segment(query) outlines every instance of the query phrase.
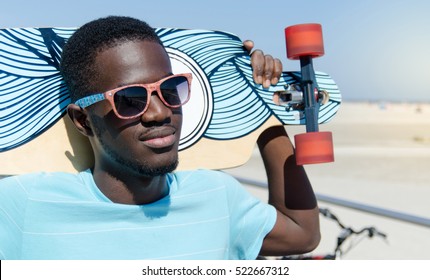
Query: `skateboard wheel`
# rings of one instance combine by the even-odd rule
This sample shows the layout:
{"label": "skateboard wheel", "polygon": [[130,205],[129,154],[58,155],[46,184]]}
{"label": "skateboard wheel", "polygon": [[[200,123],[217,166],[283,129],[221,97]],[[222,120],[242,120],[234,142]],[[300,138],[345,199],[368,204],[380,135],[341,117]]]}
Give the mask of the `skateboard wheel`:
{"label": "skateboard wheel", "polygon": [[310,23],[312,24],[301,24],[292,26],[285,28],[285,34],[287,53],[287,57],[290,59],[298,59],[303,56],[318,57],[324,55],[324,49],[322,32],[322,28],[320,24]]}
{"label": "skateboard wheel", "polygon": [[299,165],[320,163],[333,162],[334,158],[332,138],[332,132],[309,132],[306,133],[295,135],[296,157],[296,163]]}

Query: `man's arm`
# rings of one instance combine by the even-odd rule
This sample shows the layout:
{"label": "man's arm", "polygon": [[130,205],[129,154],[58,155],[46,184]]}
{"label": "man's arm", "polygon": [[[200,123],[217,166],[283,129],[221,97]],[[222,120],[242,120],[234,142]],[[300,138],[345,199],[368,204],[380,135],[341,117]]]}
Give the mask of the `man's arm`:
{"label": "man's arm", "polygon": [[[261,252],[264,255],[283,255],[303,253],[313,250],[318,244],[320,240],[319,221],[319,212],[315,196],[311,185],[303,167],[296,164],[294,148],[283,126],[270,127],[262,133],[257,141],[267,174],[269,190],[269,203],[277,209],[277,219],[274,227],[264,240]],[[280,60],[264,53],[260,50],[254,50],[251,55],[251,62],[253,69],[253,76],[256,83],[261,84],[266,88],[277,83],[282,73],[282,64]],[[244,46],[250,53],[254,46],[253,41],[245,41]]]}
{"label": "man's arm", "polygon": [[260,135],[257,143],[264,163],[268,179],[269,193],[269,203],[277,209],[277,220],[275,225],[271,232],[267,235],[263,243],[261,254],[266,255],[283,255],[303,253],[313,250],[318,244],[320,240],[319,221],[319,212],[315,196],[303,166],[298,166],[295,159],[294,148],[283,126],[269,128]]}

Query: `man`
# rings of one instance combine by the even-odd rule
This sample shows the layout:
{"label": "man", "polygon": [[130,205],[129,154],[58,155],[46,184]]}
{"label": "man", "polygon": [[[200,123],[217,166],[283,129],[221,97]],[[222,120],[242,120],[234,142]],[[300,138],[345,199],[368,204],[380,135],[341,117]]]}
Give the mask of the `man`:
{"label": "man", "polygon": [[[255,259],[258,254],[280,255],[304,252],[314,249],[319,241],[318,209],[313,191],[303,168],[295,164],[293,147],[283,127],[276,127],[264,131],[257,141],[267,172],[269,184],[269,206],[248,195],[236,181],[224,173],[204,170],[174,172],[178,162],[178,146],[182,121],[181,106],[189,97],[190,74],[173,74],[169,58],[154,30],[144,22],[126,17],[108,17],[85,24],[72,36],[64,48],[61,65],[62,74],[71,94],[72,103],[68,108],[68,114],[79,131],[89,139],[93,149],[95,161],[94,167],[78,174],[52,173],[29,174],[5,179],[0,183],[0,257],[6,259]],[[276,83],[282,69],[280,61],[255,50],[252,56],[255,80],[267,87],[271,82]],[[250,51],[253,43],[247,41],[244,46]]]}

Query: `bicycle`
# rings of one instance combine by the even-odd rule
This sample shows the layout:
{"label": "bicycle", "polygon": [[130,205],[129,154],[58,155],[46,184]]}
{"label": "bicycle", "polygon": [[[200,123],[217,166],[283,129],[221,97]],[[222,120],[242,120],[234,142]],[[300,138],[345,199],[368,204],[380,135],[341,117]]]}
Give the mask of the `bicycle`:
{"label": "bicycle", "polygon": [[[329,209],[325,208],[320,208],[319,210],[320,214],[327,218],[334,220],[338,225],[341,229],[341,231],[337,237],[337,241],[335,249],[332,253],[323,254],[319,254],[315,255],[311,253],[309,254],[295,255],[283,256],[274,259],[283,260],[332,260],[339,259],[345,254],[358,244],[364,237],[371,238],[377,236],[386,239],[387,235],[381,232],[372,226],[366,227],[356,230],[349,226],[345,226]],[[343,246],[347,240],[351,239],[353,236],[360,237],[362,238],[357,241],[358,242],[352,243],[345,251]],[[268,259],[263,257],[258,258],[261,259]]]}

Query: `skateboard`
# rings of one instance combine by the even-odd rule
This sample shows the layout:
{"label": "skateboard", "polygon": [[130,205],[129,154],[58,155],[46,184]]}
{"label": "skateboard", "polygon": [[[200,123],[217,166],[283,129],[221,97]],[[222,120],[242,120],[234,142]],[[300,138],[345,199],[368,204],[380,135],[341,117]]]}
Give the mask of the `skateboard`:
{"label": "skateboard", "polygon": [[[312,114],[305,112],[310,106],[303,96],[306,92],[303,88],[303,71],[284,71],[278,85],[265,89],[253,82],[249,53],[243,48],[242,40],[233,34],[219,31],[166,28],[155,28],[171,58],[173,73],[191,72],[193,76],[191,99],[183,108],[183,125],[179,149],[180,169],[204,168],[221,169],[242,165],[250,158],[258,135],[266,128],[276,125],[308,125],[306,115]],[[18,174],[37,171],[55,171],[76,172],[92,166],[93,161],[91,148],[88,141],[74,127],[65,112],[70,100],[67,90],[58,71],[62,47],[76,28],[14,28],[0,29],[0,174]],[[329,75],[322,72],[312,72],[314,98],[318,106],[313,108],[316,116],[313,126],[330,121],[335,115],[341,103],[341,94],[336,84]],[[307,129],[311,132],[318,129]],[[317,55],[311,54],[311,59]]]}

